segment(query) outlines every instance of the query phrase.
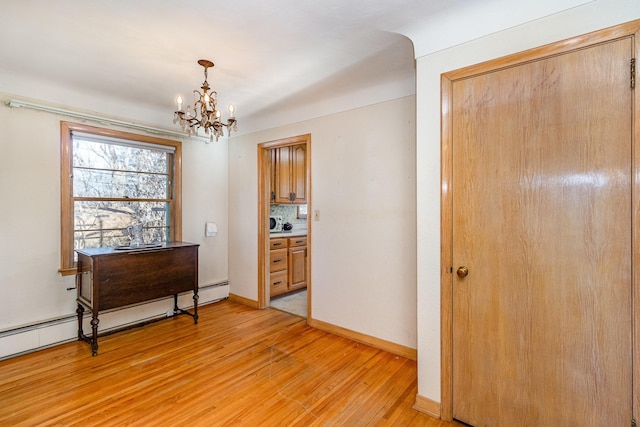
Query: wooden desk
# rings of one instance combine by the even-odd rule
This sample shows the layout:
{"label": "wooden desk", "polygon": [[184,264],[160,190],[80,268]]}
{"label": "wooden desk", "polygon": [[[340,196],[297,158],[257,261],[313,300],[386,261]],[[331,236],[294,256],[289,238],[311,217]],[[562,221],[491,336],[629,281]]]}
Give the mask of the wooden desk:
{"label": "wooden desk", "polygon": [[[197,308],[198,296],[198,244],[183,242],[169,242],[156,247],[140,249],[126,249],[109,247],[77,250],[78,258],[76,282],[77,293],[78,339],[91,345],[93,356],[97,355],[99,312],[174,295],[174,315],[185,314],[192,316],[196,325],[198,320]],[[194,308],[193,313],[177,308],[178,293],[193,291]],[[92,336],[86,336],[83,331],[82,321],[85,308],[92,312]]]}

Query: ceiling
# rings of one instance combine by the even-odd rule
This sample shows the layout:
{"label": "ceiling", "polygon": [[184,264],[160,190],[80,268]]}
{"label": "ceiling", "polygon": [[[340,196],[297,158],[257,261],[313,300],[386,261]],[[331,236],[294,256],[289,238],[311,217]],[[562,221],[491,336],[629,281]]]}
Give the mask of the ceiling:
{"label": "ceiling", "polygon": [[0,92],[171,128],[175,96],[191,99],[191,93],[201,85],[204,75],[197,59],[209,59],[217,65],[209,71],[209,82],[218,93],[221,105],[235,104],[242,133],[268,128],[413,94],[415,90],[415,58],[515,25],[588,2],[583,0],[539,0],[535,2],[515,2],[508,0],[195,0],[168,1],[164,0],[19,0],[0,3]]}

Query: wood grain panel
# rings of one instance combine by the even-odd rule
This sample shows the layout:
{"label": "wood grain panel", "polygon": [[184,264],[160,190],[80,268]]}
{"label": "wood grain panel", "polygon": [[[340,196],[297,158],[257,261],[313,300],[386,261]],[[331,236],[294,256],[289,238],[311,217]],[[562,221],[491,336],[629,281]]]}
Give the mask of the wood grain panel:
{"label": "wood grain panel", "polygon": [[453,268],[464,265],[470,269],[469,277],[453,279],[453,417],[474,425],[624,425],[632,419],[631,216],[631,92],[628,83],[632,41],[628,38],[462,80],[453,84]]}
{"label": "wood grain panel", "polygon": [[270,250],[287,248],[287,239],[285,238],[272,238],[271,237],[269,246]]}
{"label": "wood grain panel", "polygon": [[289,147],[282,147],[274,149],[276,152],[275,175],[275,180],[276,196],[275,203],[282,203],[286,204],[291,202],[290,197],[292,176],[291,162],[292,151]]}
{"label": "wood grain panel", "polygon": [[270,296],[268,283],[270,270],[269,255],[270,244],[268,223],[270,211],[271,192],[275,190],[275,170],[271,170],[272,160],[272,154],[274,158],[275,154],[259,145],[257,146],[258,172],[258,198],[257,202],[258,208],[258,252],[257,256],[258,260],[258,287],[257,292],[258,296],[257,303],[258,308],[268,308]]}
{"label": "wood grain panel", "polygon": [[[453,161],[452,102],[452,87],[455,82],[508,67],[515,67],[532,61],[623,38],[632,38],[633,50],[633,57],[640,58],[640,49],[636,42],[640,27],[640,20],[630,22],[511,55],[443,74],[442,79],[442,155],[441,162],[442,177],[441,216],[442,220],[441,259],[442,268],[441,279],[441,313],[442,343],[441,350],[442,358],[441,373],[442,383],[441,415],[443,419],[452,419],[453,414],[452,403],[452,358],[453,350],[452,333],[453,325],[452,304],[453,278],[452,243],[453,179],[451,165]],[[632,306],[634,334],[633,410],[634,418],[638,419],[640,412],[640,340],[640,311],[638,307],[637,299],[640,294],[640,269],[634,268]],[[632,127],[634,135],[633,174],[634,181],[633,194],[633,230],[637,229],[640,218],[640,198],[637,194],[640,189],[637,185],[640,167],[639,152],[634,146],[640,139],[640,126],[635,119],[635,112],[640,110],[640,97],[637,90],[632,92],[633,104],[633,122]],[[640,265],[640,253],[637,249],[638,238],[632,240],[634,265]]]}
{"label": "wood grain panel", "polygon": [[0,424],[15,426],[81,425],[102,426],[197,425],[208,426],[228,425],[301,426],[353,425],[449,427],[459,425],[436,420],[411,408],[416,392],[416,362],[306,326],[304,319],[275,310],[255,310],[228,300],[201,307],[201,321],[197,326],[182,316],[104,337],[101,342],[101,353],[96,359],[89,356],[83,343],[75,342],[0,362]]}
{"label": "wood grain panel", "polygon": [[270,272],[282,271],[287,269],[287,250],[285,247],[284,249],[270,250]]}
{"label": "wood grain panel", "polygon": [[306,144],[291,147],[291,155],[290,159],[291,163],[291,190],[295,195],[294,203],[306,203],[306,180],[307,176],[306,169],[306,159],[307,155],[306,153],[307,149]]}
{"label": "wood grain panel", "polygon": [[[636,88],[633,92],[633,130],[633,191],[632,196],[633,210],[632,225],[634,238],[632,239],[633,265],[633,287],[632,291],[633,295],[632,302],[634,333],[634,355],[633,360],[634,370],[633,375],[634,381],[633,402],[634,408],[633,412],[635,420],[640,420],[640,268],[636,267],[640,265],[640,239],[635,237],[640,226],[640,152],[638,145],[640,142],[640,120],[637,119],[636,115],[640,110],[640,92],[637,87],[638,83],[638,68],[636,64]],[[637,42],[640,35],[640,29],[634,35],[634,57],[637,62],[640,57],[640,44]]]}

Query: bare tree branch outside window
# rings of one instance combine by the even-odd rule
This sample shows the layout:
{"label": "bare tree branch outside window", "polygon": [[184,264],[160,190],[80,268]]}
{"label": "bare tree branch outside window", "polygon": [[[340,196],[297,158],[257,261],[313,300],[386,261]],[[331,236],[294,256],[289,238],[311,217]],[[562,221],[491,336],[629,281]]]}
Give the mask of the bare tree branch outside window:
{"label": "bare tree branch outside window", "polygon": [[74,249],[95,247],[129,245],[127,227],[141,222],[144,227],[144,243],[156,243],[168,241],[170,234],[170,215],[172,154],[165,151],[85,140],[73,137],[72,183],[73,187]]}

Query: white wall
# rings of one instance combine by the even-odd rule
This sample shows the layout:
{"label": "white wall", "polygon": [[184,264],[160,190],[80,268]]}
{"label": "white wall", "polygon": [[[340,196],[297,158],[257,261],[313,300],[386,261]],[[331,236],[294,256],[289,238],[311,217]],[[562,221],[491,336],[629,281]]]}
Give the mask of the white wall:
{"label": "white wall", "polygon": [[418,317],[418,371],[419,395],[440,403],[440,182],[440,77],[442,73],[592,31],[640,18],[640,2],[636,0],[601,0],[519,26],[417,59],[417,221],[418,237],[417,247]]}
{"label": "white wall", "polygon": [[[64,327],[64,331],[32,333],[27,336],[14,335],[6,336],[2,332],[24,326],[75,314],[75,291],[65,289],[74,286],[74,276],[63,277],[58,273],[60,254],[60,120],[74,121],[70,118],[21,108],[10,108],[5,105],[7,95],[0,95],[0,150],[2,161],[0,172],[0,193],[3,197],[0,212],[0,298],[2,305],[0,312],[0,357],[73,338],[76,332],[72,321]],[[223,282],[228,279],[227,260],[227,193],[228,189],[227,150],[228,145],[226,140],[210,144],[186,139],[183,144],[183,240],[200,244],[199,257],[199,281],[201,286]],[[106,328],[165,313],[172,305],[168,302],[143,306],[101,317],[101,327]],[[226,296],[228,286],[201,291],[200,304]],[[218,237],[204,238],[204,223],[208,220],[215,221],[219,227]],[[188,305],[190,297],[182,300]]]}
{"label": "white wall", "polygon": [[312,223],[312,311],[314,319],[416,349],[416,290],[415,163],[415,96],[395,100],[252,134],[231,138],[229,145],[229,210],[230,214],[229,259],[230,292],[257,301],[257,144],[264,142],[307,133],[311,133],[312,209],[320,211],[320,220]]}

